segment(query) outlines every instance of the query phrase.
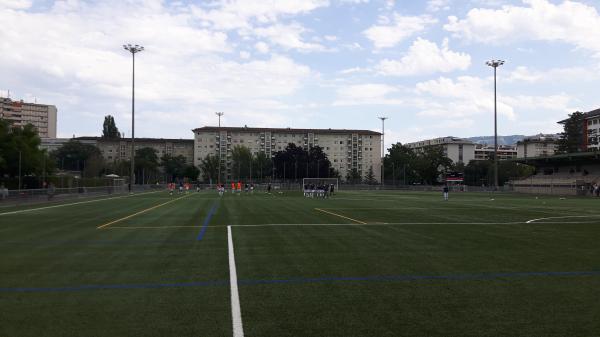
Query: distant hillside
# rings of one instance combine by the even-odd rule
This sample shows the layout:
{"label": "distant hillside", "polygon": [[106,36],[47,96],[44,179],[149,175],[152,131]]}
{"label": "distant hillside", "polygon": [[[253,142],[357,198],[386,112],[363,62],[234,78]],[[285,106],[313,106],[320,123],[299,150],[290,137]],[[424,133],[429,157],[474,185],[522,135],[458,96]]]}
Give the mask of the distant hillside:
{"label": "distant hillside", "polygon": [[[498,145],[514,145],[519,141],[523,140],[526,137],[523,135],[512,135],[508,136],[498,136]],[[494,141],[494,137],[492,136],[480,136],[476,137],[471,137],[466,139],[473,141],[474,143],[485,144],[493,145]]]}

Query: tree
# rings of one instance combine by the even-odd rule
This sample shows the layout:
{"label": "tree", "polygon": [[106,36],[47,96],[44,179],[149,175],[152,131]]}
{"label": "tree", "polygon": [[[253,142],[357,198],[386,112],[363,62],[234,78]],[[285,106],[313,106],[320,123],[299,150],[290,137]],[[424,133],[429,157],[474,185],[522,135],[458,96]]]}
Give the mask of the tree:
{"label": "tree", "polygon": [[157,150],[149,147],[146,147],[135,150],[135,165],[136,177],[137,183],[147,183],[153,176],[155,180],[158,172],[159,161],[158,159]]}
{"label": "tree", "polygon": [[279,178],[283,178],[287,179],[291,178],[296,179],[321,177],[324,178],[328,177],[333,173],[331,169],[331,163],[321,147],[317,146],[313,146],[307,151],[302,148],[297,146],[293,143],[289,143],[285,150],[276,152],[273,158],[273,164],[275,168],[275,175]]}
{"label": "tree", "polygon": [[352,170],[348,172],[345,179],[347,183],[355,184],[359,184],[361,181],[361,176],[357,169],[355,168],[352,169]]}
{"label": "tree", "polygon": [[256,177],[262,180],[266,177],[271,177],[273,164],[271,158],[267,156],[264,152],[258,152],[253,158],[253,165],[252,163],[253,171],[253,177]]}
{"label": "tree", "polygon": [[[464,169],[464,184],[469,185],[477,186],[484,185],[489,185],[493,180],[493,160],[480,161],[472,160]],[[532,175],[535,171],[535,167],[511,161],[506,161],[499,161],[498,174],[499,184],[503,185],[510,180],[515,179],[522,179]]]}
{"label": "tree", "polygon": [[416,160],[417,156],[413,150],[399,143],[391,145],[393,146],[388,149],[388,153],[384,156],[384,174],[388,179],[392,179],[395,185],[396,180],[401,180],[405,184],[411,184],[420,181],[415,171]]}
{"label": "tree", "polygon": [[186,178],[191,181],[196,181],[198,178],[200,174],[200,171],[196,166],[192,165],[186,165],[183,171],[183,177]]}
{"label": "tree", "polygon": [[372,165],[370,166],[365,176],[364,181],[367,184],[372,185],[377,184],[377,180],[375,178]]}
{"label": "tree", "polygon": [[103,125],[102,138],[109,139],[117,139],[121,136],[114,120],[114,117],[110,115],[106,115],[104,119]]}
{"label": "tree", "polygon": [[586,122],[584,113],[578,111],[569,115],[569,118],[561,122],[564,130],[561,134],[558,144],[558,152],[563,153],[571,153],[585,151],[586,149],[585,143],[586,145],[587,136],[584,132],[584,127]]}
{"label": "tree", "polygon": [[165,173],[168,177],[168,181],[171,182],[177,179],[183,178],[184,174],[184,170],[186,166],[186,161],[185,157],[181,155],[174,156],[167,154],[161,157],[161,165],[163,168]]}
{"label": "tree", "polygon": [[415,171],[422,183],[429,184],[434,184],[439,182],[439,178],[442,173],[448,171],[452,164],[452,160],[445,155],[442,146],[430,146],[425,148],[417,154],[414,166],[415,166]]}
{"label": "tree", "polygon": [[85,168],[87,160],[93,157],[97,157],[102,158],[101,152],[96,146],[89,144],[84,144],[76,140],[72,139],[53,152],[53,156],[56,160],[56,166],[64,170],[81,171]]}
{"label": "tree", "polygon": [[33,125],[29,124],[22,127],[14,126],[7,120],[0,119],[0,176],[16,177],[19,173],[19,156],[21,164],[21,175],[42,175],[44,171],[49,172],[53,167],[45,150],[40,150],[39,147],[41,141]]}
{"label": "tree", "polygon": [[239,180],[247,180],[250,175],[251,166],[252,162],[252,155],[251,151],[248,147],[240,145],[235,145],[231,151],[232,163],[232,167],[231,171],[232,177],[236,177],[238,181]]}
{"label": "tree", "polygon": [[200,170],[202,175],[202,179],[206,182],[210,183],[213,182],[217,182],[218,171],[219,159],[217,155],[212,155],[208,154],[205,158],[201,160],[200,166]]}

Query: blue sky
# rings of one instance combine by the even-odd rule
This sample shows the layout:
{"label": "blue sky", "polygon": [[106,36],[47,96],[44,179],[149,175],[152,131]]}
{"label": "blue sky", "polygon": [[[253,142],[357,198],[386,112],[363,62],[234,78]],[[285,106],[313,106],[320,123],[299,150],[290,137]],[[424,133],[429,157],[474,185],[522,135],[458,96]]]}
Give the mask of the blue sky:
{"label": "blue sky", "polygon": [[218,123],[214,111],[224,111],[223,125],[288,127],[381,129],[377,116],[386,116],[386,144],[450,135],[467,137],[493,134],[493,72],[484,62],[495,57],[507,61],[499,70],[499,134],[535,134],[561,131],[556,122],[571,112],[600,108],[600,5],[598,1],[514,0],[435,0],[427,1],[323,0],[135,1],[52,1],[0,0],[0,75],[0,96],[10,90],[11,98],[56,105],[59,111],[59,136],[99,135],[104,115],[113,114],[121,131],[130,134],[130,77],[131,57],[120,46],[125,43],[143,44],[146,50],[137,56],[136,136],[192,138],[191,128]]}

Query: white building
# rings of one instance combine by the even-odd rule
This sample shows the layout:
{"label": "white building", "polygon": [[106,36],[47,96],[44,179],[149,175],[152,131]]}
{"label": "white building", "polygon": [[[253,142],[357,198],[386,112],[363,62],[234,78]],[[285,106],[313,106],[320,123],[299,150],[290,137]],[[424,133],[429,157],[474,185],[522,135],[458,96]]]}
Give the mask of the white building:
{"label": "white building", "polygon": [[194,129],[194,165],[199,166],[202,159],[209,155],[218,155],[220,147],[222,164],[227,170],[225,177],[231,179],[231,150],[237,145],[247,146],[254,155],[263,152],[270,158],[277,152],[285,149],[290,142],[307,150],[314,146],[320,146],[331,162],[332,166],[344,177],[355,168],[363,178],[372,166],[375,177],[379,182],[381,173],[381,133],[367,130],[270,128],[232,127],[222,127],[206,126],[201,128]]}
{"label": "white building", "polygon": [[[493,160],[494,156],[494,147],[486,144],[477,144],[475,148],[475,160]],[[513,145],[498,145],[497,154],[499,160],[505,160],[517,158],[517,147]]]}
{"label": "white building", "polygon": [[592,111],[585,113],[586,124],[585,125],[585,131],[587,135],[586,140],[587,140],[586,145],[587,149],[597,150],[600,149],[600,108]]}
{"label": "white building", "polygon": [[557,150],[558,146],[559,135],[553,134],[538,134],[538,135],[527,137],[517,143],[517,158],[528,158],[545,157],[554,155]]}
{"label": "white building", "polygon": [[444,137],[403,144],[407,147],[420,152],[423,148],[433,146],[442,146],[445,155],[455,163],[461,163],[468,164],[468,162],[475,159],[475,145],[472,141],[456,137],[448,136],[449,137]]}
{"label": "white building", "polygon": [[28,124],[32,124],[37,131],[40,138],[56,138],[57,130],[57,111],[56,106],[33,103],[29,103],[21,101],[14,101],[9,98],[0,98],[0,118],[8,120],[15,126],[19,126],[22,127]]}

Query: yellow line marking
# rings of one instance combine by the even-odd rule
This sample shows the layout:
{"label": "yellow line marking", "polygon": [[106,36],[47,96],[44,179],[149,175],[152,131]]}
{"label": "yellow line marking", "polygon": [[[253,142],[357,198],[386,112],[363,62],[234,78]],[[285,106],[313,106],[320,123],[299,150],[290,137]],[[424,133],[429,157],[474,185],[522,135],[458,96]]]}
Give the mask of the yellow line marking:
{"label": "yellow line marking", "polygon": [[187,226],[184,225],[180,226],[112,226],[108,229],[159,229],[178,228],[200,228],[203,226],[192,226],[194,225]]}
{"label": "yellow line marking", "polygon": [[99,226],[98,225],[97,229],[101,229],[103,228],[122,221],[136,216],[155,209],[160,207],[174,202],[183,198],[189,197],[190,196],[194,194],[188,194],[183,196],[154,206],[138,212],[132,214],[116,220],[107,223]]}
{"label": "yellow line marking", "polygon": [[332,212],[324,210],[319,208],[316,208],[314,209],[331,215],[332,215],[343,218],[349,220],[353,221],[360,224],[368,224],[365,222],[361,221],[342,215]]}

